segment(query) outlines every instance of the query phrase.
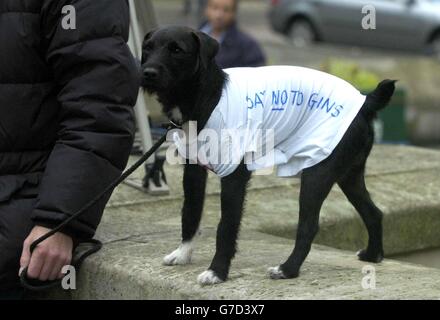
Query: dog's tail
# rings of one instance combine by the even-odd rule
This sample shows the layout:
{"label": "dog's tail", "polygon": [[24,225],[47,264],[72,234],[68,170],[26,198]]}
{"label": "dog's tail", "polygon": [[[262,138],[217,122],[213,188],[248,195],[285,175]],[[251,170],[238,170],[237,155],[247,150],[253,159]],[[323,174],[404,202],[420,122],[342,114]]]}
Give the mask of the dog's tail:
{"label": "dog's tail", "polygon": [[365,103],[362,109],[363,113],[369,120],[375,118],[378,111],[386,107],[390,101],[394,93],[395,89],[395,84],[398,80],[390,80],[386,79],[379,83],[376,89],[367,95]]}

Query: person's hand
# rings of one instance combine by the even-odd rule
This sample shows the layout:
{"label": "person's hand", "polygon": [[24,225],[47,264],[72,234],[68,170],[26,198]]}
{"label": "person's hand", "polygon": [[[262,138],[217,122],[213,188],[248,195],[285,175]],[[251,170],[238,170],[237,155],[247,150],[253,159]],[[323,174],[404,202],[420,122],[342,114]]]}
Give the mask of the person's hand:
{"label": "person's hand", "polygon": [[35,226],[24,242],[22,254],[20,260],[20,268],[19,275],[25,267],[28,267],[27,274],[28,278],[36,279],[43,281],[60,279],[64,276],[61,272],[61,269],[66,265],[71,264],[73,245],[72,238],[64,234],[59,232],[55,234],[39,244],[35,249],[31,256],[30,249],[30,245],[37,239],[51,230],[40,226]]}

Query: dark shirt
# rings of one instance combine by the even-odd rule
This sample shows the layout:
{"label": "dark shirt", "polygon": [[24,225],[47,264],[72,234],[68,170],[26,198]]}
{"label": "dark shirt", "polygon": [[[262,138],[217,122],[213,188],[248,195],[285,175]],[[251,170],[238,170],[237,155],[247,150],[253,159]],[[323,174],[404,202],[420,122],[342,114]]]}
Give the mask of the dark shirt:
{"label": "dark shirt", "polygon": [[[238,67],[256,67],[265,65],[266,59],[264,54],[259,44],[250,36],[239,29],[235,23],[225,31],[220,40],[220,49],[216,57],[216,62],[222,69]],[[208,34],[210,33],[210,27],[209,23],[204,23],[200,29]]]}

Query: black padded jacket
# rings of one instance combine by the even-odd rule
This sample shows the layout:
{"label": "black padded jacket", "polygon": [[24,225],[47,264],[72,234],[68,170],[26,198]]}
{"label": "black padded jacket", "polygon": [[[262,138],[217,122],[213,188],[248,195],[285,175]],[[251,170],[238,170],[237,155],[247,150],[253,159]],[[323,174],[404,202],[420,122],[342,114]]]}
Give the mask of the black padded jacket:
{"label": "black padded jacket", "polygon": [[[120,174],[126,164],[133,140],[135,127],[132,107],[136,101],[140,78],[137,65],[127,45],[129,26],[129,8],[126,0],[0,0],[0,203],[11,199],[21,193],[35,194],[37,200],[31,216],[35,224],[52,227],[80,208]],[[105,197],[66,229],[66,233],[81,239],[93,237],[109,197]]]}

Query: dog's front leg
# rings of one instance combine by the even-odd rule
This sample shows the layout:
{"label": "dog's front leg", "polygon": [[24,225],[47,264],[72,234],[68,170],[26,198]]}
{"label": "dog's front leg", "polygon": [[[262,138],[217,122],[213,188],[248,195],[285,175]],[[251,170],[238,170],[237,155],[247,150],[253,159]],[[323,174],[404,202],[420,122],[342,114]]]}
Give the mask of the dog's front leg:
{"label": "dog's front leg", "polygon": [[164,258],[164,265],[180,265],[190,263],[192,255],[195,237],[199,227],[203,209],[207,176],[207,170],[195,164],[186,164],[184,168],[183,186],[184,192],[184,202],[182,210],[182,242],[178,249],[177,249]]}
{"label": "dog's front leg", "polygon": [[252,174],[246,168],[245,164],[242,162],[238,168],[229,176],[222,178],[221,183],[221,219],[217,229],[216,246],[216,253],[208,270],[199,275],[198,282],[202,285],[209,285],[219,283],[225,281],[228,275],[231,261],[236,252],[236,242],[239,231],[247,185]]}

